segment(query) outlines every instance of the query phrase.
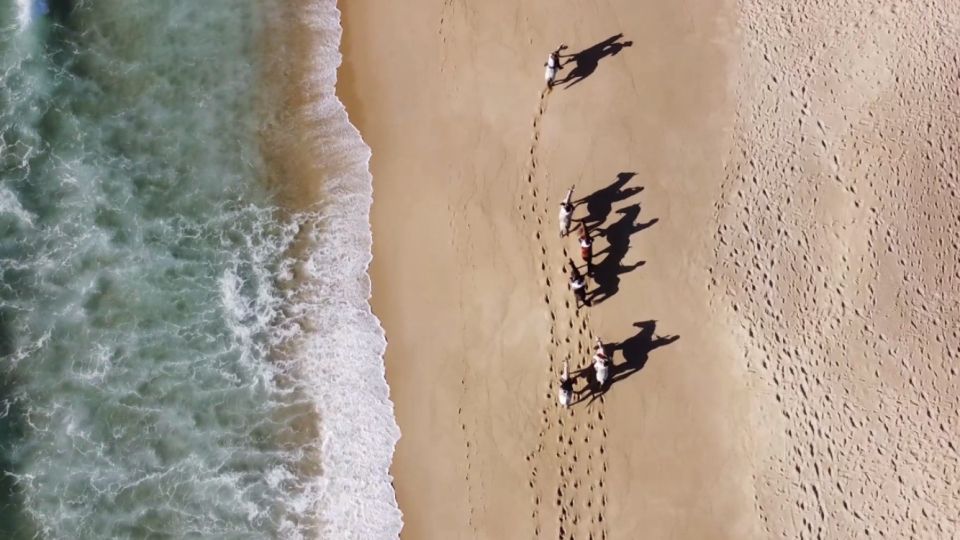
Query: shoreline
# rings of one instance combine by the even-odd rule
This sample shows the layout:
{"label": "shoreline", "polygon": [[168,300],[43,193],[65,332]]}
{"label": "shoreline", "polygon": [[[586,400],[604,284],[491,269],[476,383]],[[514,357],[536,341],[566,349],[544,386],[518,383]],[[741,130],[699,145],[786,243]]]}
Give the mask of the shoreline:
{"label": "shoreline", "polygon": [[[943,20],[960,21],[960,6],[938,0],[918,11],[863,2],[852,4],[687,1],[671,4],[615,0],[600,7],[565,1],[550,6],[436,5],[422,0],[395,7],[356,2],[344,7],[345,103],[373,153],[373,307],[387,334],[386,375],[402,434],[391,467],[406,538],[490,537],[663,538],[873,537],[875,533],[947,539],[960,533],[956,472],[960,385],[954,365],[960,334],[944,331],[960,319],[957,260],[956,139],[956,44]],[[573,308],[562,265],[578,254],[574,241],[557,237],[556,205],[571,184],[590,199],[573,217],[595,219],[602,275],[593,277],[606,299],[584,311]],[[619,378],[601,398],[558,411],[555,391],[562,362],[585,368],[596,336],[612,346]],[[596,53],[584,60],[585,79],[541,95],[545,54],[564,41],[574,53],[613,39],[618,54]]]}
{"label": "shoreline", "polygon": [[[623,6],[580,26],[535,7],[508,15],[498,6],[469,9],[418,2],[402,7],[353,4],[344,7],[343,65],[337,92],[373,152],[373,307],[387,334],[386,373],[401,433],[391,470],[404,521],[403,538],[444,538],[475,535],[508,538],[564,534],[628,537],[641,528],[655,533],[746,538],[757,531],[742,432],[725,430],[724,413],[748,414],[739,364],[686,360],[692,351],[730,350],[723,328],[701,324],[709,301],[702,291],[706,264],[674,267],[672,248],[691,255],[710,239],[705,226],[713,202],[695,182],[719,167],[721,148],[712,142],[699,147],[714,149],[694,158],[678,143],[692,137],[705,143],[722,129],[723,116],[712,113],[706,124],[697,112],[719,100],[688,78],[720,77],[718,39],[723,23],[718,11],[695,2],[700,19],[686,17],[692,7]],[[637,270],[618,277],[610,300],[580,313],[570,308],[562,270],[568,246],[556,239],[554,206],[572,181],[581,196],[600,192],[626,170],[637,173],[628,184],[631,195],[614,201],[603,224],[626,231],[613,249],[631,266],[642,252]],[[614,386],[600,403],[557,411],[554,385],[564,358],[582,368],[595,336],[619,344],[614,362],[635,362],[644,370]],[[673,43],[674,67],[630,48],[603,60],[594,74],[569,90],[558,88],[539,99],[542,57],[561,37],[576,51],[620,32],[640,51]],[[436,21],[438,30],[399,36],[400,28]],[[506,17],[515,19],[524,30],[515,35],[493,23]],[[633,73],[667,81],[660,87],[643,87]],[[682,210],[671,205],[677,189],[690,198]],[[484,77],[473,66],[497,66],[497,77]],[[689,234],[690,222],[703,224],[703,233]],[[595,110],[594,102],[617,103],[607,110]],[[636,310],[634,298],[643,298],[650,308]],[[670,137],[658,140],[656,134],[669,125]],[[654,25],[645,15],[652,9],[660,19]],[[403,57],[402,67],[381,58]],[[693,290],[673,299],[665,292]]]}
{"label": "shoreline", "polygon": [[[302,420],[303,435],[311,436],[310,448],[319,453],[318,463],[308,463],[303,475],[313,481],[301,487],[305,503],[316,507],[319,513],[306,529],[322,536],[336,536],[347,530],[358,538],[391,537],[397,535],[403,523],[392,488],[389,468],[398,433],[384,373],[383,352],[386,345],[382,327],[369,304],[370,292],[371,228],[368,220],[372,188],[369,167],[370,151],[337,95],[342,28],[336,2],[296,0],[268,14],[263,80],[268,82],[260,101],[267,112],[261,128],[261,141],[270,174],[268,182],[296,232],[289,256],[295,262],[281,278],[288,302],[281,330],[289,336],[274,355],[292,371],[285,374],[314,391],[309,396],[318,413]],[[301,361],[291,367],[284,357],[289,355]],[[365,395],[363,402],[356,402],[355,392]]]}

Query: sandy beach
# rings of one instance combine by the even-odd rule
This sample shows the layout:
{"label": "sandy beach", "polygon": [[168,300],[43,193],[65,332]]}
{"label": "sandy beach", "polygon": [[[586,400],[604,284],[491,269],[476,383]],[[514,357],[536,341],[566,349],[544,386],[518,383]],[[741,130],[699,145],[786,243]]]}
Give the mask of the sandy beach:
{"label": "sandy beach", "polygon": [[[452,0],[379,3],[342,3],[344,34],[337,92],[373,153],[373,308],[387,332],[386,369],[401,435],[391,470],[404,524],[402,538],[868,538],[960,538],[959,439],[960,273],[957,269],[957,68],[960,7],[935,0],[920,10],[891,10],[878,2],[860,1],[856,7],[829,7],[807,2],[633,2],[467,5]],[[558,237],[557,206],[569,186],[575,185],[576,219],[586,219],[596,237],[595,305],[576,310],[563,267],[580,256],[574,235]],[[597,336],[614,350],[614,381],[602,397],[589,394],[567,411],[557,407],[556,381],[566,359],[573,370],[588,366]],[[560,72],[561,84],[545,92],[542,63],[559,42],[578,55]]]}

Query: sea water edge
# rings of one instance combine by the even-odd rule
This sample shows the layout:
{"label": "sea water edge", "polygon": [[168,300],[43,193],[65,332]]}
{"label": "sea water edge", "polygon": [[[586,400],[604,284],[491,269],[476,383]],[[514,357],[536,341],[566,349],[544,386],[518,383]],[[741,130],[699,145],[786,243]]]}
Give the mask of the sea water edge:
{"label": "sea water edge", "polygon": [[[398,434],[383,374],[384,333],[369,308],[370,202],[369,152],[333,94],[339,62],[339,14],[333,1],[312,3],[305,14],[323,34],[314,81],[322,98],[309,108],[316,131],[317,159],[342,160],[344,172],[327,179],[323,205],[293,215],[279,211],[261,183],[265,171],[256,151],[257,118],[246,115],[256,77],[249,37],[265,4],[208,3],[203,7],[122,4],[124,13],[79,1],[70,14],[0,13],[5,58],[2,190],[0,194],[0,316],[3,374],[2,463],[11,496],[2,506],[9,537],[88,537],[148,534],[347,538],[394,538],[401,524],[387,469]],[[293,290],[279,286],[295,266],[311,275]],[[310,250],[291,261],[291,245],[308,229]],[[316,440],[303,438],[312,423]]]}

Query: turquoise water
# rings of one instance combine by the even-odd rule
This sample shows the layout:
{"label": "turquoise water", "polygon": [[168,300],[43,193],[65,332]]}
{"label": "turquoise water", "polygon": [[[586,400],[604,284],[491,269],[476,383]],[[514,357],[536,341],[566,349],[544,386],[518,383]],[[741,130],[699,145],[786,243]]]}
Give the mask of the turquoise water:
{"label": "turquoise water", "polygon": [[[325,306],[290,304],[309,297],[309,288],[294,294],[280,285],[296,261],[288,259],[287,251],[304,221],[330,224],[331,216],[305,215],[284,218],[264,186],[265,171],[258,149],[256,108],[258,36],[265,3],[239,0],[172,1],[144,0],[50,1],[46,7],[19,1],[0,3],[0,410],[0,538],[214,537],[227,538],[312,537],[340,527],[344,537],[374,537],[396,527],[392,524],[368,536],[329,512],[330,489],[341,489],[361,510],[337,510],[364,520],[364,510],[396,512],[392,502],[364,503],[371,494],[347,489],[367,482],[382,500],[386,478],[347,478],[337,487],[334,463],[324,462],[324,448],[336,446],[322,429],[337,418],[316,394],[316,367],[289,355],[311,341],[290,312],[313,316]],[[374,342],[383,338],[365,303],[369,285],[365,280],[355,307]],[[388,442],[387,463],[396,435],[385,396],[388,424],[378,443]],[[372,344],[373,357],[378,363],[383,343]],[[368,255],[361,253],[359,271],[365,272]],[[369,368],[382,379],[382,364]]]}

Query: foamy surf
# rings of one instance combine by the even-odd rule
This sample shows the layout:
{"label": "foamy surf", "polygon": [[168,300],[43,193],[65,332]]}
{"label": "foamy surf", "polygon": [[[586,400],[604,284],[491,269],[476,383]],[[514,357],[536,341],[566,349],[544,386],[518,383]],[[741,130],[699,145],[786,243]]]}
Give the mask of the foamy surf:
{"label": "foamy surf", "polygon": [[384,371],[383,356],[386,345],[383,329],[369,307],[371,290],[368,267],[372,257],[372,239],[369,218],[372,195],[372,177],[369,171],[370,150],[349,120],[345,108],[336,95],[337,71],[343,58],[339,51],[342,34],[340,13],[334,0],[305,3],[294,15],[309,26],[312,40],[311,69],[307,76],[312,101],[301,110],[310,138],[310,148],[324,163],[324,169],[336,171],[324,179],[323,200],[317,213],[300,214],[307,250],[298,263],[303,279],[291,293],[297,297],[288,310],[291,332],[303,331],[290,341],[298,343],[301,371],[312,389],[321,418],[321,460],[323,471],[310,491],[317,497],[312,503],[319,512],[319,534],[321,538],[396,539],[403,524],[389,473],[394,448],[399,437]]}
{"label": "foamy surf", "polygon": [[19,30],[24,30],[37,18],[47,14],[49,10],[47,0],[16,0],[16,17]]}
{"label": "foamy surf", "polygon": [[33,0],[16,0],[16,15],[18,28],[22,30],[26,28],[31,23],[33,12]]}
{"label": "foamy surf", "polygon": [[260,155],[253,91],[258,85],[256,36],[264,13],[262,3],[197,4],[131,0],[115,5],[80,1],[57,13],[57,24],[39,24],[35,3],[19,2],[0,11],[0,72],[0,304],[0,509],[0,537],[96,538],[142,536],[261,538],[396,538],[402,525],[388,471],[398,433],[384,377],[382,328],[369,309],[371,155],[334,94],[340,35],[339,14],[333,1],[315,2],[294,16],[308,19],[318,38],[310,80],[313,98],[305,108],[314,158],[334,171],[309,211],[290,214],[263,187],[267,169]]}

